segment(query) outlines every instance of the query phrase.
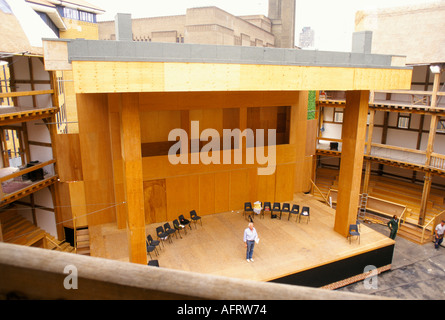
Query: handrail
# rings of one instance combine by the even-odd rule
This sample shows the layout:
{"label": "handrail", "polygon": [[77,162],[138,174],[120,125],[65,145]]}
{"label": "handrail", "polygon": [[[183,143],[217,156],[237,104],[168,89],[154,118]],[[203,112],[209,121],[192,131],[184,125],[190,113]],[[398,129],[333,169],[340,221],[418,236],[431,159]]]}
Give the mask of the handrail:
{"label": "handrail", "polygon": [[[402,94],[421,95],[433,95],[433,91],[429,91],[411,90],[374,90],[375,93],[387,93]],[[445,92],[437,92],[436,95],[443,96],[445,96]]]}
{"label": "handrail", "polygon": [[25,96],[41,95],[46,94],[53,94],[54,92],[54,90],[50,89],[52,90],[47,90],[27,91],[22,91],[6,92],[0,93],[0,98],[20,97]]}
{"label": "handrail", "polygon": [[[422,226],[423,231],[422,229],[421,243],[423,243],[424,238],[427,227],[434,222],[436,222],[437,218],[445,214],[445,210],[443,210],[443,211],[437,214],[426,224]],[[434,231],[435,230],[432,230],[432,234]]]}
{"label": "handrail", "polygon": [[46,238],[44,239],[49,241],[55,245],[61,250],[62,250],[62,249],[59,244],[54,241],[50,238],[49,239],[48,234],[45,234],[44,237]]}
{"label": "handrail", "polygon": [[329,205],[331,208],[331,205],[329,201],[327,199],[323,194],[321,191],[316,185],[312,179],[310,179],[310,180],[312,184],[315,188],[320,194],[328,206]]}
{"label": "handrail", "polygon": [[420,154],[425,155],[426,153],[426,151],[402,147],[389,145],[376,143],[371,143],[371,147],[376,147],[381,148],[394,150],[403,151]]}
{"label": "handrail", "polygon": [[33,166],[22,170],[20,170],[11,174],[0,178],[0,182],[3,182],[14,178],[33,171],[44,167],[48,165],[50,165],[56,162],[53,158],[52,160],[47,161]]}

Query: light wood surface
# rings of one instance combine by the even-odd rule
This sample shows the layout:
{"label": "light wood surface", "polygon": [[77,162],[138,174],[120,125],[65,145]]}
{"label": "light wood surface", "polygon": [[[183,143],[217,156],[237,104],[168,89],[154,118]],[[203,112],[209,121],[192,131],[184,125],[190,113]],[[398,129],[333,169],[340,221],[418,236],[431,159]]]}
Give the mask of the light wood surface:
{"label": "light wood surface", "polygon": [[366,129],[366,125],[368,110],[369,91],[348,91],[346,94],[346,105],[342,129],[342,147],[338,194],[338,202],[334,229],[345,237],[347,237],[349,230],[349,224],[355,224],[357,216],[357,210],[361,181],[363,165],[363,156],[365,147]]}
{"label": "light wood surface", "polygon": [[[248,223],[240,211],[231,211],[203,216],[202,224],[192,225],[192,230],[188,229],[186,235],[182,232],[182,239],[174,236],[172,243],[166,242],[159,252],[159,257],[152,253],[153,259],[158,259],[161,267],[172,269],[261,281],[266,281],[335,261],[393,244],[394,241],[362,224],[360,244],[356,240],[349,244],[348,240],[333,230],[335,211],[308,195],[296,194],[293,201],[301,206],[308,205],[311,209],[311,217],[308,224],[304,218],[298,224],[294,215],[289,221],[287,214],[283,214],[282,220],[272,219],[267,214],[263,220],[255,216],[255,225],[261,241],[255,246],[253,263],[247,263],[245,259],[245,247],[243,241],[243,233]],[[114,223],[90,227],[91,247],[91,255],[121,261],[128,261],[127,234],[125,230],[118,230]],[[156,238],[155,228],[164,223],[146,224],[146,233]],[[184,214],[187,219],[189,213],[181,209],[177,214]]]}
{"label": "light wood surface", "polygon": [[304,66],[269,65],[252,65],[212,63],[144,62],[92,61],[73,61],[72,63],[76,93],[119,92],[150,92],[207,91],[238,91],[289,90],[310,90],[321,88],[328,90],[378,90],[409,89],[412,70],[404,69],[387,69]]}

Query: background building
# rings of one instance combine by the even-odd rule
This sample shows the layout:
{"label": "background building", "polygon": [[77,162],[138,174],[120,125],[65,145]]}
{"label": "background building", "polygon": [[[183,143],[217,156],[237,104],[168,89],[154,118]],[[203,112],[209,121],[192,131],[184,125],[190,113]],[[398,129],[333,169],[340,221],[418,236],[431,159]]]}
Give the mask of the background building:
{"label": "background building", "polygon": [[314,47],[315,35],[315,31],[310,28],[312,27],[304,27],[299,35],[299,47],[301,48],[305,48]]}
{"label": "background building", "polygon": [[[184,15],[134,19],[132,21],[132,40],[137,41],[162,42],[227,45],[294,48],[295,27],[295,0],[270,0],[269,5],[269,16],[259,15],[235,16],[217,7],[188,8]],[[115,21],[108,21],[99,23],[99,40],[116,40]]]}

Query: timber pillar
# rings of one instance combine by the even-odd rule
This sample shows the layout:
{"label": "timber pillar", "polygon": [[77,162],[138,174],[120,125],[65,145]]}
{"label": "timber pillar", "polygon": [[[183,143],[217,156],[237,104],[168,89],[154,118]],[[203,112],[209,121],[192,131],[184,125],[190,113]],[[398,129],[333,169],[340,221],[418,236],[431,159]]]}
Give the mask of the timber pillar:
{"label": "timber pillar", "polygon": [[334,230],[347,238],[349,230],[349,224],[356,224],[363,164],[363,158],[367,126],[367,119],[369,100],[369,91],[346,91],[346,106],[344,112],[342,131],[342,148],[337,205],[335,219]]}
{"label": "timber pillar", "polygon": [[128,244],[129,248],[129,260],[134,263],[147,264],[147,257],[145,239],[145,222],[144,201],[141,152],[141,141],[139,111],[139,95],[132,93],[123,95],[121,110],[121,137],[125,192],[127,215]]}

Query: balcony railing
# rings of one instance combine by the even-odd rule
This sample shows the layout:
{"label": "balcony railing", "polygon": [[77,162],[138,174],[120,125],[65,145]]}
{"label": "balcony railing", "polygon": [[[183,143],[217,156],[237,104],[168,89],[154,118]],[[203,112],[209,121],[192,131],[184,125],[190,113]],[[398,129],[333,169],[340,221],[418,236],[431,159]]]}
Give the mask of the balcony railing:
{"label": "balcony railing", "polygon": [[[19,199],[25,196],[35,192],[54,183],[58,179],[54,172],[54,163],[57,162],[53,159],[42,163],[37,163],[31,166],[21,169],[7,168],[0,169],[0,173],[2,170],[4,175],[0,177],[0,206],[3,206]],[[11,173],[7,171],[12,169],[16,171]]]}

